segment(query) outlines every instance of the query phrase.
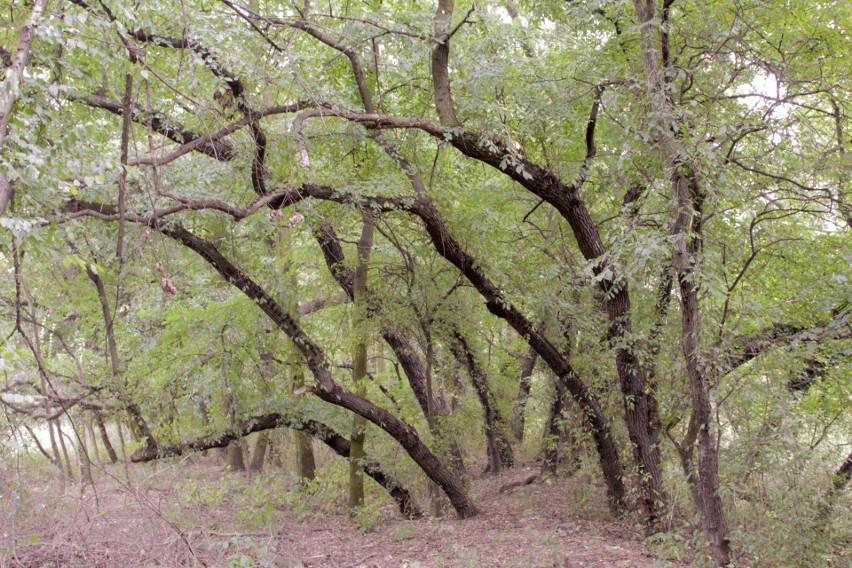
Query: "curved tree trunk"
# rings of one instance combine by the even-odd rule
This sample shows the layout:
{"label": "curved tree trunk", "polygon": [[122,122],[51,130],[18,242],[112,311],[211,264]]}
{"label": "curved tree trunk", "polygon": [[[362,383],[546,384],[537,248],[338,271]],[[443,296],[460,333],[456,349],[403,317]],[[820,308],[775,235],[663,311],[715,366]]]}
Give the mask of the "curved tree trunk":
{"label": "curved tree trunk", "polygon": [[[442,396],[429,393],[427,386],[427,374],[426,369],[414,346],[414,342],[406,332],[400,329],[387,327],[381,330],[382,338],[391,349],[404,372],[417,402],[426,418],[430,412],[434,420],[427,420],[432,435],[440,441],[440,446],[446,449],[450,467],[460,476],[464,476],[465,470],[461,449],[454,437],[445,435],[441,427],[442,420],[450,415],[451,409]],[[345,264],[345,258],[340,241],[330,223],[322,223],[314,230],[314,236],[319,244],[330,272],[335,280],[351,300],[354,298],[354,272]],[[379,309],[368,302],[368,308],[373,314]]]}
{"label": "curved tree trunk", "polygon": [[[200,438],[190,442],[161,447],[157,450],[142,447],[130,457],[132,462],[145,462],[167,457],[178,456],[191,451],[203,451],[214,448],[224,448],[234,441],[254,432],[263,432],[280,427],[287,427],[318,439],[324,443],[341,457],[349,459],[351,446],[349,441],[332,429],[321,422],[299,416],[294,416],[276,413],[254,417],[235,424],[232,429],[225,433]],[[368,456],[364,456],[364,471],[380,485],[387,490],[397,503],[401,513],[408,518],[418,518],[423,515],[409,491],[400,482],[384,471],[382,467]]]}
{"label": "curved tree trunk", "polygon": [[470,498],[460,477],[449,470],[425,445],[412,427],[405,424],[389,412],[339,387],[333,380],[324,352],[304,332],[295,320],[261,287],[246,274],[221,255],[213,244],[194,235],[179,225],[157,225],[156,229],[194,251],[216,269],[223,278],[256,302],[259,307],[292,341],[302,354],[316,381],[317,387],[301,389],[305,392],[311,392],[323,400],[361,415],[390,434],[406,451],[430,479],[444,491],[459,516],[465,518],[477,515],[479,511]]}
{"label": "curved tree trunk", "polygon": [[[121,383],[121,360],[118,353],[114,331],[114,322],[104,284],[97,269],[91,264],[87,262],[86,267],[87,276],[95,285],[101,305],[113,378],[116,382],[116,386],[123,390],[127,386]],[[130,419],[130,425],[134,435],[146,445],[156,449],[157,443],[139,407],[126,393],[120,392],[119,397]]]}

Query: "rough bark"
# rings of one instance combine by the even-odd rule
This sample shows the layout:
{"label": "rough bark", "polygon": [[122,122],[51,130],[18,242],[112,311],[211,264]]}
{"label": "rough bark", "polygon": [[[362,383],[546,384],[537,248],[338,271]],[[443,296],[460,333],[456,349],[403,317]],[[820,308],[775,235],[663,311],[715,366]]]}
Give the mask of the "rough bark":
{"label": "rough bark", "polygon": [[[666,499],[662,483],[661,464],[656,432],[649,417],[656,407],[653,393],[648,390],[641,363],[625,338],[632,334],[631,307],[627,283],[616,266],[604,255],[606,251],[597,226],[579,193],[595,154],[594,131],[599,103],[596,99],[586,130],[587,156],[574,184],[563,183],[552,171],[532,162],[521,153],[510,148],[503,141],[490,139],[475,132],[440,126],[421,119],[389,117],[385,115],[353,113],[336,109],[325,109],[320,115],[337,117],[359,123],[370,129],[401,128],[415,128],[448,142],[465,155],[497,169],[551,205],[569,222],[581,253],[587,260],[594,261],[593,270],[609,321],[607,337],[616,353],[616,364],[621,387],[627,425],[640,475],[639,479],[642,487],[642,502],[647,523],[651,527],[655,526]],[[428,198],[421,193],[418,200],[421,204]],[[406,170],[409,179],[414,177]]]}
{"label": "rough bark", "polygon": [[557,377],[564,382],[581,409],[586,427],[594,439],[607,489],[610,506],[613,511],[619,512],[625,510],[623,476],[617,448],[613,439],[609,425],[599,401],[562,354],[531,321],[506,299],[502,291],[485,275],[480,266],[452,235],[433,203],[426,196],[418,196],[407,209],[421,218],[437,252],[457,267],[485,300],[487,309],[493,314],[509,323],[516,332],[528,342],[548,365]]}
{"label": "rough bark", "polygon": [[[274,413],[254,417],[236,424],[233,428],[225,433],[203,437],[192,441],[174,445],[162,445],[157,449],[140,448],[131,457],[132,462],[145,462],[168,457],[176,456],[195,451],[199,452],[215,448],[224,448],[234,441],[254,432],[262,432],[281,427],[286,427],[306,434],[321,441],[343,458],[350,459],[350,442],[331,428],[320,422],[303,417]],[[400,511],[406,518],[418,518],[423,515],[411,494],[401,483],[383,470],[380,464],[365,455],[364,460],[364,471],[388,492],[396,501]]]}
{"label": "rough bark", "polygon": [[432,76],[435,104],[440,123],[445,126],[455,126],[459,124],[455,114],[452,100],[449,75],[450,29],[454,7],[454,0],[439,0],[434,21],[434,45],[431,56]]}

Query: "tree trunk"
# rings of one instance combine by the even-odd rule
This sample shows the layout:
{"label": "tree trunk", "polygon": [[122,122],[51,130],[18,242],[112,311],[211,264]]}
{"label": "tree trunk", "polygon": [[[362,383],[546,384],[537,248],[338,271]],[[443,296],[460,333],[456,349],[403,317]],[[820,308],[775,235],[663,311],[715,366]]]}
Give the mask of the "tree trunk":
{"label": "tree trunk", "polygon": [[[311,438],[300,430],[293,433],[296,471],[299,482],[306,485],[315,479],[316,465]],[[276,253],[280,264],[281,279],[285,281],[289,280],[294,287],[298,284],[295,279],[288,275],[288,267],[292,264],[290,234],[293,227],[287,226],[281,226],[278,232],[278,249]],[[292,390],[297,391],[305,386],[305,378],[302,366],[300,349],[290,338],[287,342],[288,361],[291,365]],[[291,300],[285,306],[287,313],[297,326],[299,322],[299,307],[297,301]]]}
{"label": "tree trunk", "polygon": [[[194,251],[218,271],[224,279],[254,301],[279,329],[285,333],[303,356],[315,379],[316,387],[304,387],[297,392],[312,392],[320,399],[359,414],[394,437],[418,465],[447,495],[458,515],[463,519],[480,513],[466,492],[462,479],[451,471],[432,453],[412,428],[387,411],[339,387],[334,381],[324,352],[313,340],[308,337],[295,319],[285,311],[277,301],[245,273],[224,257],[213,244],[194,235],[178,224],[164,225],[155,223],[155,229]],[[611,457],[617,462],[617,453]]]}
{"label": "tree trunk", "polygon": [[[438,442],[439,447],[445,448],[450,468],[461,477],[465,476],[465,468],[461,450],[455,438],[444,434],[441,425],[442,421],[451,414],[451,409],[442,396],[429,395],[426,366],[417,354],[413,340],[401,329],[387,327],[381,330],[382,337],[387,345],[391,348],[405,375],[430,429],[430,433]],[[342,246],[330,223],[323,223],[315,230],[314,234],[320,246],[331,274],[350,299],[354,298],[354,272],[346,266]],[[376,315],[376,309],[368,303],[368,308],[372,315]],[[430,411],[434,419],[429,419]],[[379,321],[385,321],[379,316]]]}
{"label": "tree trunk", "polygon": [[60,447],[57,441],[57,431],[58,427],[56,420],[50,420],[48,423],[49,434],[52,452],[54,457],[54,461],[57,468],[60,485],[60,494],[64,494],[66,486],[66,472],[63,463],[62,456],[60,452]]}
{"label": "tree trunk", "polygon": [[458,361],[467,369],[483,411],[484,430],[486,438],[486,450],[488,461],[486,472],[497,475],[505,468],[510,468],[514,466],[514,457],[510,441],[504,429],[505,424],[490,387],[488,376],[479,364],[466,339],[455,329],[452,334],[451,350]]}
{"label": "tree trunk", "polygon": [[110,441],[104,421],[103,417],[100,413],[96,412],[94,416],[95,422],[100,433],[103,445],[108,455],[110,462],[114,464],[119,460],[115,450]]}
{"label": "tree trunk", "polygon": [[82,484],[87,484],[91,485],[93,482],[91,460],[88,450],[86,440],[86,431],[85,422],[81,421],[78,428],[74,428],[72,423],[72,429],[75,434],[77,454],[81,476],[80,480]]}
{"label": "tree trunk", "polygon": [[538,354],[534,349],[530,347],[528,355],[524,359],[522,367],[517,395],[514,406],[514,418],[512,426],[513,435],[518,442],[522,443],[524,439],[525,427],[525,412],[531,389],[531,378],[538,358]]}
{"label": "tree trunk", "polygon": [[86,271],[89,278],[95,285],[101,305],[113,378],[117,384],[113,386],[119,388],[119,397],[130,419],[130,425],[134,436],[150,447],[156,447],[157,443],[143,416],[140,408],[125,391],[127,386],[121,382],[121,360],[118,353],[114,330],[114,322],[104,284],[96,267],[90,263],[86,263]]}
{"label": "tree trunk", "polygon": [[88,420],[85,421],[85,427],[91,443],[92,449],[92,453],[94,457],[96,463],[99,463],[101,460],[99,449],[97,443],[97,439],[94,428],[94,418],[90,416]]}
{"label": "tree trunk", "polygon": [[[367,396],[367,358],[368,332],[366,324],[367,312],[367,279],[369,260],[373,239],[373,223],[367,213],[362,214],[363,226],[357,249],[357,266],[354,277],[353,286],[354,297],[353,302],[352,328],[355,344],[353,351],[353,364],[352,377],[354,393],[363,398]],[[353,417],[350,454],[349,505],[351,512],[364,505],[364,482],[363,461],[367,419],[356,414]]]}
{"label": "tree trunk", "polygon": [[24,429],[29,433],[33,441],[41,454],[53,465],[57,465],[55,461],[53,456],[44,448],[37,436],[30,426],[23,424]]}
{"label": "tree trunk", "polygon": [[127,451],[127,443],[125,438],[124,433],[123,425],[121,420],[117,420],[115,423],[117,432],[119,439],[120,448],[122,453],[122,461],[126,463],[128,458]]}
{"label": "tree trunk", "polygon": [[[230,431],[223,434],[217,434],[180,444],[160,448],[156,450],[141,448],[130,458],[135,462],[144,462],[167,457],[181,455],[190,451],[203,451],[214,448],[222,448],[232,442],[254,432],[263,432],[283,426],[306,433],[320,440],[342,457],[349,459],[351,447],[350,442],[321,422],[303,417],[274,413],[252,418],[234,425]],[[401,482],[384,471],[380,465],[368,456],[364,456],[364,472],[372,478],[390,494],[398,504],[401,513],[408,518],[418,518],[423,515],[410,493]]]}
{"label": "tree trunk", "polygon": [[[300,431],[294,431],[294,442],[296,454],[296,469],[298,478],[301,483],[306,484],[314,480],[316,467],[313,449],[310,436]],[[293,390],[295,391],[304,388],[304,374],[299,367],[295,372],[293,378]]]}
{"label": "tree trunk", "polygon": [[61,428],[61,420],[57,420],[55,423],[57,435],[64,459],[67,478],[73,481],[75,477],[73,468],[70,459],[68,450],[65,441],[65,436]]}
{"label": "tree trunk", "polygon": [[566,394],[564,385],[558,379],[555,384],[555,390],[549,412],[545,428],[543,432],[542,449],[543,447],[542,456],[543,460],[542,473],[552,474],[556,473],[559,465],[560,447],[562,440],[561,432],[562,430],[563,413],[565,408],[565,402],[564,398]]}
{"label": "tree trunk", "polygon": [[[24,83],[26,75],[25,68],[30,58],[30,54],[33,41],[38,34],[36,23],[40,20],[44,13],[49,0],[36,0],[32,5],[32,11],[29,18],[25,20],[27,24],[22,27],[16,53],[8,68],[4,68],[4,78],[8,78],[7,87],[0,98],[0,151],[3,150],[9,129],[9,124],[18,94],[24,92],[21,87]],[[7,177],[7,171],[4,167],[0,174],[0,217],[4,214],[8,205],[12,198],[13,190],[10,182]],[[13,89],[11,85],[17,86]]]}
{"label": "tree trunk", "polygon": [[269,434],[265,431],[258,434],[249,468],[250,472],[262,472],[269,444]]}
{"label": "tree trunk", "polygon": [[[668,69],[662,68],[658,59],[658,43],[655,32],[660,25],[656,21],[656,4],[654,0],[633,0],[640,31],[640,43],[651,108],[657,125],[657,145],[668,170],[675,207],[670,233],[674,240],[672,261],[678,280],[682,325],[682,348],[691,389],[693,412],[698,430],[698,466],[703,506],[702,524],[708,539],[714,563],[718,566],[727,566],[731,560],[729,540],[719,488],[717,445],[711,431],[712,409],[708,379],[702,360],[700,335],[701,329],[697,276],[694,267],[700,243],[703,194],[698,183],[698,176],[691,168],[692,158],[685,155],[678,140],[679,128],[673,101],[667,89],[665,75]],[[687,234],[695,235],[688,241]],[[664,56],[663,65],[669,64]]]}
{"label": "tree trunk", "polygon": [[246,470],[243,453],[241,442],[241,440],[233,440],[227,447],[227,452],[226,465],[229,472],[243,472]]}

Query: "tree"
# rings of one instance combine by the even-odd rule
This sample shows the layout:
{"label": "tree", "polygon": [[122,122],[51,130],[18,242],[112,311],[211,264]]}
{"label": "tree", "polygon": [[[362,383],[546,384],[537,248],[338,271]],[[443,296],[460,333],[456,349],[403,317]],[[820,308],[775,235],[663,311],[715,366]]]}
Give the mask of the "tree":
{"label": "tree", "polygon": [[[808,1],[791,8],[776,2],[519,2],[456,6],[454,1],[286,6],[264,2],[191,2],[176,12],[168,2],[132,8],[75,0],[39,22],[41,34],[23,25],[21,7],[9,32],[32,58],[8,75],[24,86],[4,109],[3,165],[16,194],[2,220],[8,234],[2,251],[16,276],[3,292],[18,333],[8,345],[28,347],[15,365],[30,374],[14,388],[62,415],[69,399],[112,417],[122,408],[136,427],[149,420],[147,457],[174,445],[179,428],[203,437],[217,431],[244,432],[243,421],[297,403],[306,419],[352,424],[353,502],[358,502],[359,447],[366,420],[376,426],[376,444],[397,443],[465,518],[479,511],[467,494],[461,457],[471,446],[452,436],[453,398],[476,397],[491,471],[513,464],[513,439],[524,438],[526,400],[556,377],[550,416],[531,421],[555,435],[566,406],[577,412],[595,456],[612,512],[627,512],[630,490],[649,534],[665,529],[677,492],[663,483],[670,442],[717,565],[728,565],[740,552],[728,529],[733,500],[763,459],[792,464],[794,454],[823,472],[844,472],[843,427],[849,425],[849,263],[843,248],[852,224],[848,196],[848,9]],[[205,346],[205,364],[181,367],[187,388],[171,386],[151,353],[118,364],[139,346],[156,344],[160,353],[182,353],[190,347],[174,314],[193,313]],[[102,381],[68,380],[74,349],[39,350],[34,331],[49,337],[71,336],[93,354],[109,354]],[[392,394],[384,376],[365,380],[369,331],[385,342],[406,379]],[[71,286],[85,269],[93,293],[66,317],[48,280]],[[463,368],[475,386],[468,395],[445,379]],[[233,398],[229,417],[214,387],[226,380]],[[182,418],[180,410],[204,403],[209,420]],[[787,424],[786,444],[756,441]],[[345,342],[337,336],[341,318],[353,322]],[[69,258],[62,279],[50,259]],[[284,228],[288,253],[275,250]],[[18,405],[19,415],[33,417],[32,405]],[[115,42],[88,41],[107,33]],[[304,367],[314,380],[297,381]],[[825,433],[805,441],[805,430]]]}

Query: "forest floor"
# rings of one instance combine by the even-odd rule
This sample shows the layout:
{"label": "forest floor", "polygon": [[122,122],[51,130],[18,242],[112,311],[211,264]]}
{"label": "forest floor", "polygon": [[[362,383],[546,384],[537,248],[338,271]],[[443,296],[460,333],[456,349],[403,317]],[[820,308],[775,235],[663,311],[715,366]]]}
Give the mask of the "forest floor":
{"label": "forest floor", "polygon": [[556,478],[540,483],[522,484],[537,471],[530,467],[517,468],[500,476],[474,479],[471,492],[484,514],[462,522],[450,513],[439,519],[402,520],[388,503],[364,509],[353,519],[346,512],[345,505],[320,494],[329,488],[318,487],[296,499],[280,488],[281,478],[224,474],[221,468],[202,460],[101,470],[100,481],[83,491],[75,485],[59,496],[57,479],[47,479],[43,485],[13,483],[6,473],[0,479],[0,495],[4,504],[0,519],[0,565],[4,567],[172,567],[177,566],[307,568],[570,567],[674,567],[686,564],[655,556],[636,527],[609,517],[602,488],[582,477]]}

